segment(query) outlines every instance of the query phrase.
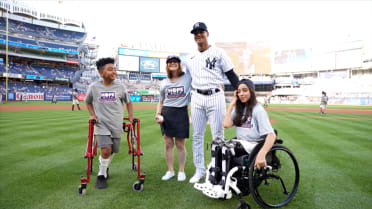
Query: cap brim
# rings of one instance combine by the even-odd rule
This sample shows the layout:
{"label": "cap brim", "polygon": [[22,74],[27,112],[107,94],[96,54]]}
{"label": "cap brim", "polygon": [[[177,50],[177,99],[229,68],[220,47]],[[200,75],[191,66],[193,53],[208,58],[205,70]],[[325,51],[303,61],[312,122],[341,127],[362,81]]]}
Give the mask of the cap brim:
{"label": "cap brim", "polygon": [[198,30],[207,31],[207,30],[201,28],[198,28],[194,29],[189,33],[194,34],[194,32]]}
{"label": "cap brim", "polygon": [[171,60],[177,60],[180,64],[181,60],[180,59],[176,57],[172,57],[172,58],[166,60],[166,64],[167,63]]}

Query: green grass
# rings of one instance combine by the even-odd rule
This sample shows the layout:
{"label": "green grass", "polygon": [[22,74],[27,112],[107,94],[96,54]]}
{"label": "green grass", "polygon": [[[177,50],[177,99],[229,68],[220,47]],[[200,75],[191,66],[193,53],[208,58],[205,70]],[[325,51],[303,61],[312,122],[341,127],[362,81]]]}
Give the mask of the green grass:
{"label": "green grass", "polygon": [[[131,208],[135,209],[162,208],[198,209],[207,208],[236,208],[238,202],[235,196],[230,200],[217,200],[206,197],[187,182],[177,182],[175,178],[166,182],[159,180],[166,170],[162,139],[159,126],[153,121],[155,110],[136,110],[134,115],[141,119],[141,139],[144,155],[141,159],[142,169],[147,173],[143,192],[132,192],[132,185],[137,179],[136,173],[131,170],[131,156],[127,154],[127,144],[124,140],[121,146],[121,152],[116,155],[110,167],[110,178],[107,189],[98,191],[94,188],[96,172],[98,167],[98,157],[94,161],[94,171],[85,196],[79,196],[76,191],[80,183],[80,175],[86,175],[86,161],[83,157],[87,139],[89,115],[87,111],[55,110],[0,112],[0,208],[31,208],[69,208]],[[301,175],[299,190],[295,197],[285,208],[292,209],[305,208],[348,209],[352,208],[367,209],[372,205],[372,119],[372,115],[329,113],[324,117],[314,112],[294,112],[269,110],[270,118],[278,121],[272,125],[279,131],[279,138],[284,139],[284,144],[293,151],[299,163]],[[186,143],[188,156],[185,171],[189,180],[193,173],[191,139],[187,139]],[[244,197],[255,208],[260,208],[251,196]],[[225,131],[226,138],[234,137],[234,128]],[[211,139],[209,128],[206,133],[206,143]],[[210,149],[206,153],[206,163],[210,160]],[[369,120],[359,120],[354,118],[361,118]]]}

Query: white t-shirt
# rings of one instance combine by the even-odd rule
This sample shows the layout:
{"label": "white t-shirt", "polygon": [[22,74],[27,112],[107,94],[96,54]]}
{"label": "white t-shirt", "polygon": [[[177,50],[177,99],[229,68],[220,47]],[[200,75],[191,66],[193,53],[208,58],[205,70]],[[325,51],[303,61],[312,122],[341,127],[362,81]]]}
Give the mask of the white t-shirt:
{"label": "white t-shirt", "polygon": [[89,86],[86,97],[85,98],[85,102],[89,104],[93,104],[94,110],[98,120],[94,130],[94,134],[99,135],[109,135],[115,138],[120,138],[123,133],[123,126],[124,109],[123,105],[131,102],[130,98],[127,91],[126,87],[122,84],[116,81],[110,86],[106,86],[102,84],[102,81],[96,81]]}
{"label": "white t-shirt", "polygon": [[[269,120],[269,118],[265,110],[262,106],[261,104],[257,103],[253,108],[252,112],[252,116],[247,119],[246,121],[241,124],[241,126],[236,126],[236,131],[237,139],[257,142],[258,141],[264,140],[264,136],[270,133],[274,133],[273,129]],[[234,108],[231,115],[232,121],[235,117],[235,109]]]}

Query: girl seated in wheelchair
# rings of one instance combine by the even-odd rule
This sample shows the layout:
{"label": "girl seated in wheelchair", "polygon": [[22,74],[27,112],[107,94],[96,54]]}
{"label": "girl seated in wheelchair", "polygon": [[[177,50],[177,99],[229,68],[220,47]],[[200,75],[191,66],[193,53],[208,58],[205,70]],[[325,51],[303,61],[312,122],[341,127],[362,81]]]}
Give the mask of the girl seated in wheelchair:
{"label": "girl seated in wheelchair", "polygon": [[237,139],[247,141],[250,145],[251,150],[245,150],[249,153],[253,150],[254,146],[260,141],[265,140],[264,144],[258,153],[256,158],[255,165],[257,169],[263,168],[267,165],[265,157],[275,142],[276,136],[269,120],[269,118],[265,110],[260,103],[257,102],[255,92],[255,88],[253,82],[248,79],[243,79],[238,84],[238,89],[234,93],[233,99],[227,109],[223,124],[225,129],[234,126],[236,127],[236,135]]}
{"label": "girl seated in wheelchair", "polygon": [[256,156],[254,167],[257,169],[265,168],[267,166],[266,155],[269,152],[276,140],[276,135],[270,123],[267,113],[260,103],[258,103],[256,99],[254,83],[248,79],[243,79],[238,84],[238,89],[234,92],[234,96],[230,104],[227,109],[225,117],[223,122],[224,128],[236,127],[236,139],[228,141],[220,139],[214,139],[212,142],[212,159],[207,170],[206,182],[201,184],[195,184],[194,187],[202,192],[209,197],[223,199],[230,199],[232,194],[230,188],[239,193],[244,191],[239,190],[238,182],[233,180],[236,175],[240,172],[239,167],[247,165],[249,155],[257,144],[264,141]]}

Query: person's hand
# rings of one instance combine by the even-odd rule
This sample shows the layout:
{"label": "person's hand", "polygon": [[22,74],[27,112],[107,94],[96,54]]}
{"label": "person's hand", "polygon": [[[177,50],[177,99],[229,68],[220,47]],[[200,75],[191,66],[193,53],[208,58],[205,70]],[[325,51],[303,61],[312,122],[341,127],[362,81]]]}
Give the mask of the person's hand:
{"label": "person's hand", "polygon": [[92,117],[91,115],[90,120],[96,120],[94,121],[98,122],[97,116],[95,115],[93,116]]}
{"label": "person's hand", "polygon": [[155,121],[160,124],[161,123],[165,122],[164,121],[164,119],[162,115],[161,114],[157,114],[155,117]]}
{"label": "person's hand", "polygon": [[134,117],[132,116],[128,116],[130,122],[132,125]]}
{"label": "person's hand", "polygon": [[230,104],[235,105],[236,105],[237,99],[238,101],[237,90],[235,90],[234,93],[233,97],[230,103]]}
{"label": "person's hand", "polygon": [[264,154],[260,152],[257,155],[255,162],[255,168],[259,169],[263,168],[267,166],[266,158],[266,154]]}

